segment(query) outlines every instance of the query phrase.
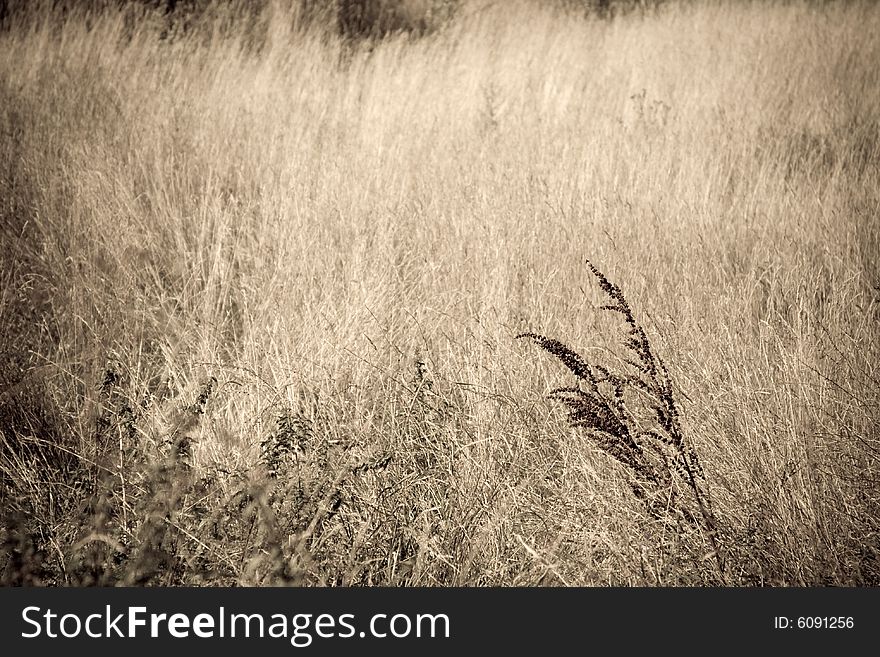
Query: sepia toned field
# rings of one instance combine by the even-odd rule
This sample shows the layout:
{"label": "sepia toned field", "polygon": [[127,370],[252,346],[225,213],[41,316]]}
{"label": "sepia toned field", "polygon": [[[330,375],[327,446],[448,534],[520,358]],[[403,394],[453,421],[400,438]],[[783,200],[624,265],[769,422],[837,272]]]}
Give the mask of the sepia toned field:
{"label": "sepia toned field", "polygon": [[[372,42],[339,39],[332,24],[305,20],[296,3],[278,0],[241,22],[219,9],[197,27],[172,31],[160,13],[33,10],[9,19],[0,36],[0,577],[3,584],[520,586],[595,585],[878,585],[880,578],[880,69],[880,5],[872,2],[677,3],[601,18],[529,2],[461,2],[450,21],[423,35],[400,33]],[[674,402],[682,444],[703,472],[698,485],[661,458],[644,470],[625,464],[615,448],[668,419],[652,410],[658,399]],[[538,339],[517,339],[523,332],[557,340],[637,391],[618,407],[613,389],[570,419],[556,389],[593,385]],[[632,382],[644,376],[624,313],[603,309],[611,297],[601,277],[620,290],[671,384],[668,393]]]}

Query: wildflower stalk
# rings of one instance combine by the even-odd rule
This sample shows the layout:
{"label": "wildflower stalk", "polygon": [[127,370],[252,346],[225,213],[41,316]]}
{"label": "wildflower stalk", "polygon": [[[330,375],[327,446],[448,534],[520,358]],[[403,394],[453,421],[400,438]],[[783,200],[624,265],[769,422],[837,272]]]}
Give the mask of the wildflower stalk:
{"label": "wildflower stalk", "polygon": [[[625,361],[636,373],[618,374],[598,364],[588,362],[579,354],[558,340],[530,332],[519,334],[516,339],[528,338],[560,361],[577,378],[577,385],[553,389],[548,397],[565,404],[570,425],[585,431],[599,448],[624,466],[632,474],[631,489],[654,517],[661,518],[675,512],[700,528],[710,543],[720,580],[726,581],[717,533],[717,524],[706,485],[704,472],[694,449],[684,439],[670,375],[662,359],[656,355],[644,329],[637,321],[621,289],[611,281],[587,259],[587,265],[609,301],[601,309],[620,314],[628,328],[623,344],[628,353]],[[676,479],[683,481],[695,500],[700,516],[690,514],[685,503],[677,494]],[[651,420],[645,429],[644,413],[637,413],[636,409],[643,409]]]}

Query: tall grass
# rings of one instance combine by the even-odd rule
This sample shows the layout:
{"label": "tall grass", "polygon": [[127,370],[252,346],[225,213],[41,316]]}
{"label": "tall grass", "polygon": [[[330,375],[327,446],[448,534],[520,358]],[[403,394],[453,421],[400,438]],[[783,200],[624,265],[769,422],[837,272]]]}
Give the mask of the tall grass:
{"label": "tall grass", "polygon": [[880,9],[873,2],[676,3],[602,20],[551,11],[535,3],[463,3],[449,26],[417,39],[404,34],[357,46],[295,19],[294,7],[272,2],[244,30],[184,30],[170,35],[162,17],[110,9],[98,15],[33,11],[0,35],[0,501],[4,583],[517,585],[712,584],[719,572],[699,524],[669,525],[635,497],[628,474],[546,397],[565,373],[515,335],[553,335],[592,362],[619,363],[622,334],[584,259],[621,287],[674,384],[682,437],[700,455],[728,583],[746,585],[877,584],[880,580],[880,434],[880,221]]}

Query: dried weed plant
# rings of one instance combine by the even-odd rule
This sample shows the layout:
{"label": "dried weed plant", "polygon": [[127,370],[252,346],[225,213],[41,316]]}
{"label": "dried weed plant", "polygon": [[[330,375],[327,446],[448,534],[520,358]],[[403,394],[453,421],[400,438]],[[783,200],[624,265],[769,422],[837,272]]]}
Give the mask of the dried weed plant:
{"label": "dried weed plant", "polygon": [[719,580],[725,581],[725,570],[718,539],[717,521],[713,511],[704,472],[696,452],[684,438],[671,378],[664,362],[655,352],[644,329],[638,322],[622,290],[587,259],[586,263],[609,302],[599,308],[621,315],[628,330],[623,345],[628,352],[623,362],[636,373],[617,373],[600,364],[591,363],[560,341],[535,333],[518,334],[517,339],[528,338],[557,359],[577,378],[577,385],[557,388],[549,392],[549,397],[564,404],[568,410],[568,420],[572,427],[584,430],[599,448],[626,468],[631,477],[629,484],[634,494],[655,519],[683,521],[700,528],[710,544]]}

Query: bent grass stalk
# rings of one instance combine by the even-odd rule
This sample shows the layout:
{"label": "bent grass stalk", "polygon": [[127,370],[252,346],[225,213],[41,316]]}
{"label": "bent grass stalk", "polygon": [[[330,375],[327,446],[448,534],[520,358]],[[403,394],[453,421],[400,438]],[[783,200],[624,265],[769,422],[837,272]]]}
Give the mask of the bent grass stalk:
{"label": "bent grass stalk", "polygon": [[[644,503],[653,517],[661,519],[676,515],[699,527],[710,543],[719,578],[726,581],[717,533],[717,522],[712,508],[704,473],[695,450],[684,439],[670,375],[663,361],[654,351],[644,329],[637,321],[621,289],[611,281],[587,259],[587,265],[610,302],[599,308],[621,315],[627,326],[627,336],[623,343],[628,355],[624,360],[636,373],[618,374],[599,364],[587,362],[582,356],[558,340],[530,332],[517,335],[517,339],[528,338],[557,359],[577,378],[577,385],[555,388],[548,397],[567,406],[569,423],[572,427],[584,430],[599,448],[625,467],[632,476],[630,486],[635,496]],[[698,517],[688,510],[687,502],[679,495],[676,485],[676,475],[690,491],[698,509]],[[650,422],[646,429],[645,415]]]}

